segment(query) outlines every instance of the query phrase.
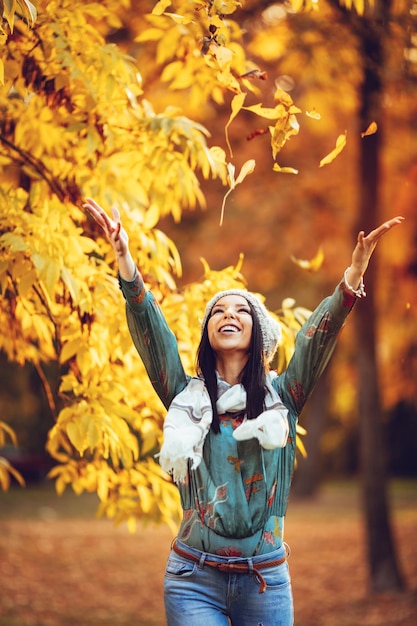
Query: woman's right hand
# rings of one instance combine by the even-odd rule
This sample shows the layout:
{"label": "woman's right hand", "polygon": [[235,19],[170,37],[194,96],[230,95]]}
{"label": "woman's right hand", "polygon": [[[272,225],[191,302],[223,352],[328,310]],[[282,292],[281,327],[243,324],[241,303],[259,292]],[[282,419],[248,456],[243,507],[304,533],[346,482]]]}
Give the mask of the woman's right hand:
{"label": "woman's right hand", "polygon": [[87,198],[83,207],[101,227],[113,247],[119,267],[119,271],[123,279],[130,281],[133,280],[136,271],[136,267],[130,254],[128,242],[128,236],[121,223],[119,211],[115,208],[111,209],[113,219],[111,219],[100,205],[96,201],[91,198]]}
{"label": "woman's right hand", "polygon": [[128,253],[128,236],[121,223],[119,211],[115,208],[111,209],[113,219],[110,218],[99,204],[91,198],[87,198],[83,206],[93,218],[100,226],[106,235],[114,250],[117,257],[124,256]]}

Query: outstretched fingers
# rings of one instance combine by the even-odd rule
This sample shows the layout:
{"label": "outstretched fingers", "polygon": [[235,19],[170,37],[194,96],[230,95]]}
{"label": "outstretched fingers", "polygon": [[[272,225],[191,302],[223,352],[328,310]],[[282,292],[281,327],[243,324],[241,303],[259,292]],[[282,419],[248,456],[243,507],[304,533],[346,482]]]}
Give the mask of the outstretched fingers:
{"label": "outstretched fingers", "polygon": [[102,208],[93,198],[87,198],[83,206],[93,218],[101,227],[108,236],[115,235],[117,239],[119,237],[121,228],[120,215],[116,208],[112,208],[113,221]]}
{"label": "outstretched fingers", "polygon": [[99,204],[91,198],[87,198],[85,204],[84,202],[83,207],[104,230],[109,227],[109,219],[105,212]]}
{"label": "outstretched fingers", "polygon": [[370,232],[365,238],[368,241],[373,243],[377,241],[393,227],[402,223],[406,219],[402,216],[397,216],[385,222],[381,225],[375,229]]}

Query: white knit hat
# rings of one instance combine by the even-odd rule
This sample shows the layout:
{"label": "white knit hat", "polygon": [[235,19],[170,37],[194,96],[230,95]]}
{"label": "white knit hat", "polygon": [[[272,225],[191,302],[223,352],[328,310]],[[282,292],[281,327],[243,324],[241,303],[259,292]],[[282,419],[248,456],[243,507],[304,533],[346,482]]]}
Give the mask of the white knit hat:
{"label": "white knit hat", "polygon": [[248,291],[240,289],[231,289],[219,292],[207,303],[201,326],[202,331],[213,308],[217,301],[223,297],[230,295],[236,295],[241,296],[247,300],[252,306],[257,317],[261,330],[265,355],[268,362],[271,361],[278,347],[282,334],[280,324],[270,314],[259,298],[254,294]]}

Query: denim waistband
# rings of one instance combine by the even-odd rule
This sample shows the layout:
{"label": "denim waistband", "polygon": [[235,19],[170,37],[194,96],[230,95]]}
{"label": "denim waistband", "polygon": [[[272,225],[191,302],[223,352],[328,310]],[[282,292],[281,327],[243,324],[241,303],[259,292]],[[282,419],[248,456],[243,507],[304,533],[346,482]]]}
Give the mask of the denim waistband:
{"label": "denim waistband", "polygon": [[280,566],[287,560],[286,547],[285,543],[279,549],[265,555],[258,555],[246,558],[238,557],[224,557],[202,552],[174,540],[172,546],[172,551],[187,559],[197,562],[199,569],[203,569],[206,565],[215,568],[223,573],[232,574],[254,574],[259,582],[259,594],[266,592],[267,584],[260,570],[272,566]]}
{"label": "denim waistband", "polygon": [[290,551],[289,547],[285,542],[276,550],[263,554],[256,555],[248,557],[226,556],[222,556],[201,551],[186,544],[175,538],[174,542],[180,547],[183,552],[189,553],[191,557],[198,558],[200,562],[204,563],[205,560],[208,559],[213,562],[224,563],[230,563],[241,564],[250,563],[255,565],[261,563],[266,563],[278,560],[285,555],[289,558]]}

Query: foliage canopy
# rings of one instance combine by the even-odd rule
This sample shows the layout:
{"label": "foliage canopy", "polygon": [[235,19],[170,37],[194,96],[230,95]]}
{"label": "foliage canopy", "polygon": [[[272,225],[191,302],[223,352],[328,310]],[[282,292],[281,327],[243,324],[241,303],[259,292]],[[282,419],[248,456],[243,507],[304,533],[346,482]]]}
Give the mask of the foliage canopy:
{"label": "foliage canopy", "polygon": [[[181,261],[174,243],[157,227],[161,217],[169,213],[179,222],[183,209],[205,204],[198,177],[220,180],[230,190],[250,172],[248,165],[236,179],[223,147],[208,145],[208,129],[186,117],[175,106],[156,113],[147,98],[135,61],[114,44],[106,42],[106,35],[120,24],[120,2],[40,1],[36,10],[28,0],[15,3],[3,2],[0,105],[0,318],[3,329],[0,348],[12,362],[34,364],[42,381],[55,422],[48,436],[47,449],[57,463],[51,472],[59,494],[70,484],[76,493],[96,490],[100,499],[100,513],[120,522],[126,520],[133,529],[136,518],[144,517],[172,524],[179,510],[176,490],[153,458],[160,444],[164,411],[132,346],[123,314],[123,301],[116,279],[112,249],[81,209],[83,197],[92,196],[105,206],[118,205],[130,237],[130,246],[149,287],[153,289],[177,338],[186,369],[192,371],[202,305],[216,290],[235,285],[244,286],[241,263],[215,272],[203,261],[203,279],[178,291],[175,280],[181,275]],[[185,85],[192,85],[192,98],[203,106],[209,93],[220,103],[228,89],[233,94],[230,123],[244,104],[245,88],[254,88],[244,75],[247,67],[239,26],[230,19],[239,2],[178,2],[178,14],[166,14],[169,2],[157,2],[138,41],[158,41],[157,62],[164,65],[163,81],[178,81],[181,50],[193,48],[181,73]],[[277,91],[275,109],[267,115],[273,121],[271,144],[275,155],[296,130],[294,105],[288,95]],[[280,313],[286,338],[278,358],[280,368],[290,358],[295,334],[308,312],[287,301]],[[3,489],[8,488],[11,466],[1,463],[0,479]],[[0,436],[14,435],[7,425],[1,423]],[[45,372],[52,363],[57,373],[54,381]]]}

